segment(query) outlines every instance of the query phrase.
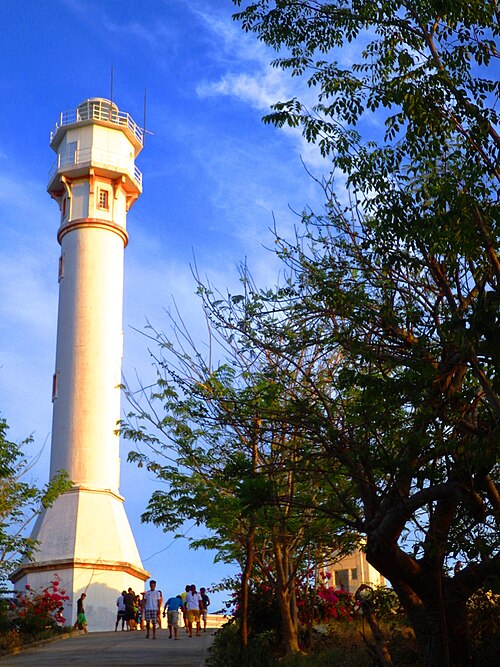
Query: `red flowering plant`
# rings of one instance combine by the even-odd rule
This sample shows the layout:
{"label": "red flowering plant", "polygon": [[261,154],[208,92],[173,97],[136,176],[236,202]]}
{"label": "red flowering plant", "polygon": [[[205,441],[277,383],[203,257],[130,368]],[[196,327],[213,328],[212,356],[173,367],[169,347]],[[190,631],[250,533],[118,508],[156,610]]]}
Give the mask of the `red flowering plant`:
{"label": "red flowering plant", "polygon": [[346,620],[352,621],[358,611],[359,606],[353,595],[343,590],[327,587],[332,576],[330,572],[319,572],[320,583],[315,588],[315,580],[317,573],[312,568],[306,576],[296,581],[297,605],[300,621],[303,626],[308,627],[312,623],[328,623],[332,621]]}
{"label": "red flowering plant", "polygon": [[325,584],[321,584],[317,593],[318,597],[317,606],[317,616],[319,621],[327,622],[331,620],[345,620],[352,621],[356,613],[358,606],[352,594],[340,589],[326,588]]}
{"label": "red flowering plant", "polygon": [[26,585],[26,592],[18,593],[19,617],[18,623],[20,631],[30,634],[36,634],[46,629],[55,627],[54,614],[64,603],[70,599],[65,590],[60,588],[60,578],[55,574],[53,579],[46,587],[39,591],[33,589],[28,585]]}

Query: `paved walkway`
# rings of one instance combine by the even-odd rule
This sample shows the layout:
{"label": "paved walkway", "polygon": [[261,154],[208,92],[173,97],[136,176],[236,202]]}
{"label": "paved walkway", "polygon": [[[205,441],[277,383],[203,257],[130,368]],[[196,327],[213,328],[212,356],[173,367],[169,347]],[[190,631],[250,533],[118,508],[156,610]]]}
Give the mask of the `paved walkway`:
{"label": "paved walkway", "polygon": [[213,630],[208,630],[199,637],[189,638],[183,628],[179,628],[179,641],[168,640],[168,631],[164,629],[157,633],[157,640],[146,640],[144,631],[126,632],[108,632],[90,633],[52,642],[36,648],[29,649],[16,655],[0,658],[0,667],[110,667],[114,666],[121,667],[156,667],[168,665],[174,667],[204,667],[208,648],[213,638]]}

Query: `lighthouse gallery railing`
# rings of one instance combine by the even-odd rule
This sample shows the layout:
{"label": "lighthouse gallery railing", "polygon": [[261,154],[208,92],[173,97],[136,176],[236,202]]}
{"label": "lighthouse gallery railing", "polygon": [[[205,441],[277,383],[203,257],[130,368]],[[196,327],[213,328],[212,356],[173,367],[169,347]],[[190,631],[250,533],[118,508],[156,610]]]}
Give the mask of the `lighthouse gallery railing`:
{"label": "lighthouse gallery railing", "polygon": [[144,130],[140,127],[137,124],[128,113],[118,111],[117,107],[107,100],[100,100],[92,99],[80,105],[77,109],[61,112],[59,119],[56,123],[54,129],[51,133],[50,138],[51,142],[60,127],[67,125],[90,120],[100,120],[127,127],[142,144],[144,143]]}
{"label": "lighthouse gallery railing", "polygon": [[137,166],[120,154],[93,147],[69,152],[65,155],[59,155],[49,171],[48,178],[50,182],[57,169],[72,166],[77,166],[86,163],[92,163],[97,164],[104,168],[108,167],[111,169],[122,169],[129,172],[132,172],[131,166],[133,165],[133,171],[132,175],[135,182],[142,188],[142,173]]}

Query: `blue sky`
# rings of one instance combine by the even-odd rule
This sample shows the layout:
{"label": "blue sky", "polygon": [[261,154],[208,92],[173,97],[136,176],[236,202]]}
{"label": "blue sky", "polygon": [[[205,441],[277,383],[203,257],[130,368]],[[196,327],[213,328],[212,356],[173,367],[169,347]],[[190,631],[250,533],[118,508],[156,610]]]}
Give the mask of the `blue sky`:
{"label": "blue sky", "polygon": [[[230,0],[54,0],[1,0],[0,15],[0,414],[8,420],[11,438],[19,440],[33,433],[32,456],[44,448],[31,474],[41,484],[47,482],[50,448],[52,374],[54,369],[57,312],[58,208],[46,193],[47,175],[55,156],[49,146],[49,133],[61,111],[74,108],[87,97],[109,97],[111,65],[114,69],[114,102],[142,125],[144,89],[148,96],[147,127],[152,133],[136,163],[143,172],[144,192],[128,216],[129,243],[125,256],[124,358],[123,371],[128,382],[135,387],[139,376],[146,385],[153,376],[146,340],[140,333],[148,320],[160,329],[168,327],[165,311],[176,301],[195,339],[202,341],[205,329],[190,268],[195,255],[199,272],[223,290],[237,290],[237,263],[246,259],[258,284],[270,286],[275,283],[279,264],[264,246],[272,246],[273,215],[281,232],[291,231],[298,218],[294,213],[309,205],[317,208],[322,196],[301,163],[319,177],[325,168],[316,149],[304,143],[298,132],[267,127],[260,120],[274,100],[291,98],[302,84],[268,65],[274,55],[230,19],[234,8]],[[189,581],[206,586],[237,570],[213,562],[213,553],[189,551],[187,543],[141,522],[139,518],[156,483],[147,473],[125,462],[130,444],[121,444],[122,472],[121,490],[145,567],[153,573],[164,593],[176,593]],[[214,606],[220,606],[222,595],[216,597]]]}

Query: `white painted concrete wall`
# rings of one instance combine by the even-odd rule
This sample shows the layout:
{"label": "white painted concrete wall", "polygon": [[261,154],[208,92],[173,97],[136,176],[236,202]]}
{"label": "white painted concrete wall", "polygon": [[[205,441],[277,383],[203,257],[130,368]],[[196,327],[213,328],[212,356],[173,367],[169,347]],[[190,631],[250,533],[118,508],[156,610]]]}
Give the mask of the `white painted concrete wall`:
{"label": "white painted concrete wall", "polygon": [[122,346],[123,239],[115,233],[98,227],[78,227],[63,236],[61,250],[64,257],[63,276],[59,283],[60,287],[56,363],[57,383],[57,396],[54,400],[51,460],[51,474],[64,468],[75,484],[119,491],[119,439],[116,431],[120,413],[120,391]]}

